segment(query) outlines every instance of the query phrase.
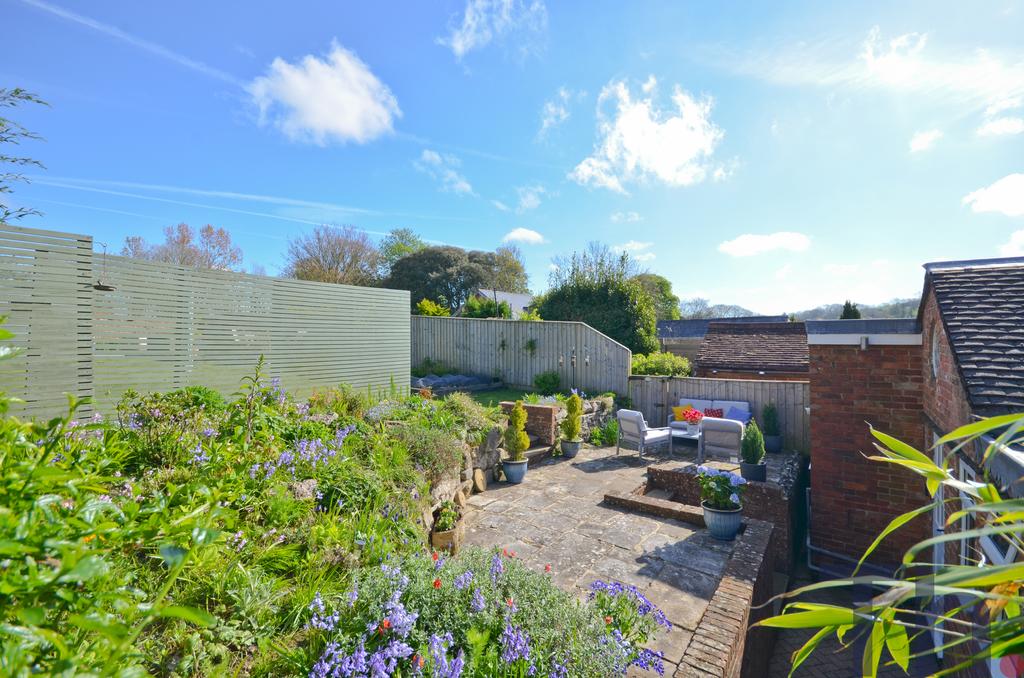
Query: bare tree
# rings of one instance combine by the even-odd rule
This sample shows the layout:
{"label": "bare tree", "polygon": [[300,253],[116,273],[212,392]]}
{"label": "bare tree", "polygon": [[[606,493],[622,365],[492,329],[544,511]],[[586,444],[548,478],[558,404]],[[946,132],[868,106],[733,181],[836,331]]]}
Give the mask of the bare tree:
{"label": "bare tree", "polygon": [[324,225],[315,228],[311,233],[300,236],[289,243],[285,274],[298,279],[352,285],[369,286],[377,283],[380,260],[380,252],[366,233],[351,226],[339,227]]}
{"label": "bare tree", "polygon": [[[12,120],[0,116],[0,144],[15,146],[23,141],[40,139],[40,137]],[[8,89],[0,87],[0,108],[11,108],[23,103],[48,104],[31,93],[19,88]],[[0,200],[0,223],[12,221],[31,215],[41,215],[40,211],[26,207],[11,207]],[[40,161],[26,157],[9,155],[0,148],[0,166],[8,165],[45,168]],[[15,182],[28,182],[27,178],[18,172],[7,172],[0,169],[0,195],[12,193],[11,184]]]}
{"label": "bare tree", "polygon": [[680,302],[680,311],[682,319],[701,319],[713,317],[710,303],[708,299],[699,297],[693,297],[695,298],[685,299]]}
{"label": "bare tree", "polygon": [[224,228],[216,228],[208,224],[199,229],[197,241],[195,231],[187,224],[181,223],[176,226],[164,228],[165,243],[150,246],[141,236],[130,236],[126,238],[121,255],[191,267],[224,270],[236,270],[242,261],[241,249],[233,245],[230,234]]}

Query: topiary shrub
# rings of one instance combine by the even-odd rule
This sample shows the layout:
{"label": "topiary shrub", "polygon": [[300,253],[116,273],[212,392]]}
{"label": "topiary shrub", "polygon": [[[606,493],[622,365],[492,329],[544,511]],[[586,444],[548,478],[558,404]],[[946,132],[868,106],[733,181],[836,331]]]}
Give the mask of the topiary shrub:
{"label": "topiary shrub", "polygon": [[525,452],[529,447],[529,437],[525,431],[525,426],[527,415],[522,400],[517,400],[508,417],[508,424],[503,436],[505,448],[511,461],[522,461],[525,457]]}
{"label": "topiary shrub", "polygon": [[632,374],[637,375],[682,376],[689,376],[693,373],[688,359],[668,352],[655,351],[648,354],[635,354],[632,359]]}
{"label": "topiary shrub", "polygon": [[765,454],[764,440],[762,434],[755,421],[751,421],[749,425],[745,428],[741,446],[741,457],[743,461],[748,464],[758,464],[763,461]]}
{"label": "topiary shrub", "polygon": [[570,396],[566,403],[566,416],[561,424],[561,428],[564,439],[568,441],[580,441],[582,414],[582,400],[578,394],[575,393]]}
{"label": "topiary shrub", "polygon": [[777,410],[774,404],[768,403],[763,407],[762,414],[764,425],[764,435],[769,436],[776,436],[780,435],[780,431]]}
{"label": "topiary shrub", "polygon": [[534,386],[541,395],[553,395],[559,390],[561,385],[560,381],[560,377],[557,371],[551,370],[537,374],[534,378]]}

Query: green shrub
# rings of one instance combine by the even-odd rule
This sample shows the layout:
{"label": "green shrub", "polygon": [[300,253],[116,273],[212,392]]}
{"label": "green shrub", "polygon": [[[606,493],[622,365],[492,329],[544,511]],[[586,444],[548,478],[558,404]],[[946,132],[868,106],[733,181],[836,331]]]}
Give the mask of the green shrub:
{"label": "green shrub", "polygon": [[776,436],[780,435],[780,430],[776,406],[772,403],[767,403],[762,410],[762,414],[764,425],[764,435],[769,436]]}
{"label": "green shrub", "polygon": [[690,376],[693,370],[687,358],[675,355],[669,352],[656,351],[648,354],[633,354],[631,371],[635,375]]}
{"label": "green shrub", "polygon": [[764,459],[765,453],[765,448],[762,434],[755,421],[752,420],[745,428],[741,446],[741,457],[744,462],[750,464],[758,464]]}
{"label": "green shrub", "polygon": [[429,299],[424,298],[415,305],[414,315],[440,317],[447,317],[451,314],[448,308]]}
{"label": "green shrub", "polygon": [[462,443],[449,433],[445,431],[418,425],[399,424],[389,428],[390,435],[405,446],[414,465],[431,481],[438,480],[447,473],[461,469],[464,460]]}
{"label": "green shrub", "polygon": [[578,394],[574,393],[568,399],[566,403],[566,415],[561,424],[561,430],[564,439],[570,441],[576,441],[580,440],[580,436],[582,419],[582,400]]}
{"label": "green shrub", "polygon": [[542,321],[542,317],[538,311],[534,309],[527,309],[520,313],[517,319],[523,321],[530,321],[537,322]]}
{"label": "green shrub", "polygon": [[437,512],[434,526],[434,530],[438,532],[446,532],[455,528],[459,518],[459,512],[457,507],[452,501],[446,501],[442,503]]}
{"label": "green shrub", "polygon": [[533,385],[541,395],[552,395],[559,391],[561,384],[559,375],[557,371],[552,370],[538,373],[534,378]]}
{"label": "green shrub", "polygon": [[503,301],[497,303],[492,299],[473,295],[467,300],[464,306],[461,314],[463,317],[476,318],[499,318],[510,319],[512,314],[511,309],[508,303]]}
{"label": "green shrub", "polygon": [[508,423],[504,435],[504,445],[511,461],[522,461],[525,457],[525,452],[529,447],[530,442],[529,437],[525,430],[527,415],[522,401],[518,400],[508,416]]}
{"label": "green shrub", "polygon": [[617,443],[619,430],[617,420],[615,419],[609,419],[603,426],[592,428],[590,434],[590,443],[597,447],[608,446]]}
{"label": "green shrub", "polygon": [[454,373],[454,370],[446,366],[443,362],[433,360],[427,356],[419,365],[412,368],[411,371],[412,376],[420,378],[429,375],[443,376]]}
{"label": "green shrub", "polygon": [[476,442],[502,419],[499,407],[485,407],[472,398],[469,394],[462,392],[455,392],[448,395],[441,401],[440,410],[451,415],[463,433],[464,439],[472,443]]}

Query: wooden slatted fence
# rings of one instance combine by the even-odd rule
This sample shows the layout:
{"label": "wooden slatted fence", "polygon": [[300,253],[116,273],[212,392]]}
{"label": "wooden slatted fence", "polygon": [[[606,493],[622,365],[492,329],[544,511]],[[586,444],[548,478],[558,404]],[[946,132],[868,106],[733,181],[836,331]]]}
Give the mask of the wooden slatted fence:
{"label": "wooden slatted fence", "polygon": [[615,392],[626,393],[632,355],[629,349],[584,323],[553,321],[529,321],[413,316],[411,340],[412,364],[419,365],[426,359],[439,361],[448,367],[463,373],[499,378],[511,386],[532,389],[534,376],[553,369],[559,373],[563,388],[579,388],[589,393]]}
{"label": "wooden slatted fence", "polygon": [[809,382],[702,378],[678,378],[634,376],[629,379],[629,390],[633,408],[642,412],[651,426],[665,426],[672,406],[676,405],[684,397],[697,399],[746,401],[750,403],[752,411],[759,426],[763,426],[762,409],[765,404],[774,403],[777,410],[785,447],[806,452],[809,450]]}
{"label": "wooden slatted fence", "polygon": [[[13,343],[26,349],[25,355],[0,364],[0,389],[24,399],[23,413],[52,416],[66,404],[64,392],[93,396],[97,410],[107,412],[126,389],[159,392],[201,383],[229,395],[238,389],[241,377],[251,372],[261,353],[267,358],[267,376],[279,376],[285,389],[305,396],[315,388],[346,383],[361,389],[408,388],[410,370],[408,292],[347,286],[188,268],[121,257],[93,255],[90,237],[0,225],[0,313],[11,316],[6,326],[17,335]],[[94,290],[97,279],[114,290]]]}

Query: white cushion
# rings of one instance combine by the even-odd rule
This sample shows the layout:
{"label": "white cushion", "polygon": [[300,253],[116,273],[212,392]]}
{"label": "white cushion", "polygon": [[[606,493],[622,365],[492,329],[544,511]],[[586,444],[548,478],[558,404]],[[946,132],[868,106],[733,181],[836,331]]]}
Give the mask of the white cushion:
{"label": "white cushion", "polygon": [[668,438],[671,434],[670,430],[666,428],[667,429],[648,429],[644,435],[644,439],[645,443],[652,442]]}
{"label": "white cushion", "polygon": [[742,401],[737,401],[715,400],[712,406],[713,408],[722,410],[723,414],[728,412],[730,408],[735,407],[744,411],[749,414],[750,410],[750,406],[748,402]]}
{"label": "white cushion", "polygon": [[711,408],[713,401],[709,400],[682,398],[679,401],[679,406],[684,407],[689,405],[703,413],[705,409]]}

